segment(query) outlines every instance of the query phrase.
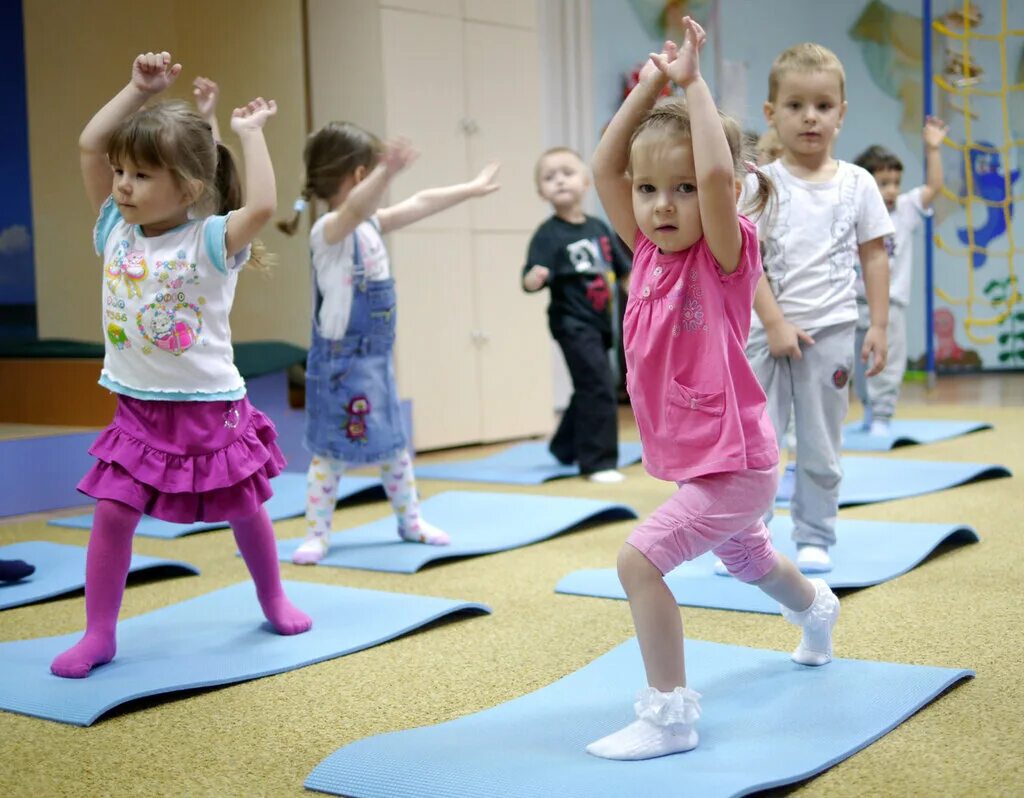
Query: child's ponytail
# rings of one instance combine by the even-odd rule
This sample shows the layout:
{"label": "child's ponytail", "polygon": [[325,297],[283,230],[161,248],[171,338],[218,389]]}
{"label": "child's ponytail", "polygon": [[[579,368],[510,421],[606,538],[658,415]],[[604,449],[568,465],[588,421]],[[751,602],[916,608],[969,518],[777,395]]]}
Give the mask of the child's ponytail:
{"label": "child's ponytail", "polygon": [[750,194],[747,201],[741,210],[744,215],[755,219],[761,216],[771,205],[775,197],[775,188],[770,178],[751,161],[746,161],[745,165],[748,172],[756,177],[757,185],[756,191]]}
{"label": "child's ponytail", "polygon": [[278,220],[276,225],[279,230],[289,236],[293,236],[298,228],[302,213],[306,210],[311,199],[310,191],[307,186],[303,191],[300,196],[295,202],[293,206],[294,213],[291,218]]}
{"label": "child's ponytail", "polygon": [[[217,194],[217,215],[223,215],[243,207],[244,201],[241,179],[233,155],[226,145],[219,141],[216,144],[217,160],[215,178],[215,186]],[[267,271],[272,263],[273,258],[261,240],[255,238],[251,243],[251,255],[245,266]]]}

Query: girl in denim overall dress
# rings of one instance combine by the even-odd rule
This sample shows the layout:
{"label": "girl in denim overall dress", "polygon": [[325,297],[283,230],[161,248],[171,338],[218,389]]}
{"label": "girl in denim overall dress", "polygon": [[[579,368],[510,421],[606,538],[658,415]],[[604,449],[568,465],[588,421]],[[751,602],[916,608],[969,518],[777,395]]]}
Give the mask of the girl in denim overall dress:
{"label": "girl in denim overall dress", "polygon": [[315,197],[327,202],[330,210],[315,222],[309,234],[314,273],[312,343],[307,361],[305,445],[313,454],[307,477],[307,537],[291,558],[295,564],[317,564],[328,552],[338,482],[348,467],[379,463],[384,488],[396,516],[399,536],[404,540],[434,545],[448,545],[450,537],[421,518],[408,443],[402,424],[392,358],[396,318],[395,288],[382,235],[461,202],[496,190],[497,163],[486,166],[472,182],[421,191],[396,205],[376,210],[392,177],[413,162],[417,154],[404,140],[383,145],[372,135],[350,123],[331,123],[310,136],[305,147],[306,185],[292,221],[278,226],[293,234],[306,203]]}

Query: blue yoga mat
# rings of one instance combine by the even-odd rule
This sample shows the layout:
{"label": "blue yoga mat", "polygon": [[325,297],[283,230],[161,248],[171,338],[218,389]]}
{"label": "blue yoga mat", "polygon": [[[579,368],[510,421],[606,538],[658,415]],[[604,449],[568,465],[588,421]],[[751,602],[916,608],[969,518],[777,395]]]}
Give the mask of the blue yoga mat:
{"label": "blue yoga mat", "polygon": [[[412,574],[431,561],[497,552],[545,540],[586,522],[608,522],[638,517],[633,509],[625,505],[597,500],[501,493],[450,491],[426,499],[421,506],[423,517],[433,525],[449,533],[453,542],[446,547],[403,541],[397,535],[394,515],[365,525],[332,534],[330,551],[320,565],[325,565]],[[303,539],[279,541],[278,548],[281,561],[289,561]]]}
{"label": "blue yoga mat", "polygon": [[[6,609],[36,602],[80,589],[84,586],[86,551],[84,547],[41,541],[27,541],[0,547],[0,559],[23,560],[35,566],[37,570],[25,579],[11,583],[0,582],[0,609]],[[189,563],[139,555],[133,555],[128,573],[166,569],[179,575],[183,573],[198,575],[200,570]]]}
{"label": "blue yoga mat", "polygon": [[[818,575],[834,588],[860,588],[878,584],[904,574],[919,564],[943,543],[973,543],[981,540],[972,527],[961,525],[927,524],[840,520],[837,525],[837,543],[830,551],[834,564],[833,571]],[[683,563],[666,576],[666,583],[680,605],[763,613],[780,614],[779,605],[757,588],[714,572],[715,555],[708,553],[690,562]],[[556,592],[570,594],[626,600],[626,596],[614,568],[576,571],[564,577],[556,587]],[[771,524],[773,543],[777,549],[791,559],[795,558],[796,548],[790,537],[794,525],[789,517],[776,517]]]}
{"label": "blue yoga mat", "polygon": [[[306,508],[306,474],[286,472],[270,480],[275,494],[264,504],[272,520],[279,520],[304,515]],[[194,533],[228,527],[227,522],[198,522],[190,524],[178,524],[144,516],[137,529],[137,534],[153,538],[171,539]],[[338,501],[356,498],[386,498],[379,478],[346,475],[339,482],[337,493]],[[47,522],[55,526],[90,529],[94,515],[90,514],[54,519]]]}
{"label": "blue yoga mat", "polygon": [[[528,442],[515,445],[488,457],[476,459],[419,465],[415,466],[417,477],[425,479],[528,485],[538,485],[550,480],[567,477],[579,476],[579,468],[575,465],[566,466],[559,463],[550,453],[546,442]],[[639,462],[642,456],[640,442],[619,442],[619,468]]]}
{"label": "blue yoga mat", "polygon": [[[842,458],[843,477],[839,497],[839,507],[846,507],[904,498],[936,492],[980,480],[1013,476],[1009,468],[994,464],[909,460],[855,456]],[[792,495],[787,495],[787,484],[792,489],[793,481],[781,481],[776,504],[783,507],[788,506]]]}
{"label": "blue yoga mat", "polygon": [[0,709],[86,727],[108,711],[131,700],[165,693],[239,682],[279,673],[359,651],[400,636],[447,615],[467,611],[490,613],[486,605],[440,598],[288,581],[284,583],[290,599],[313,618],[313,629],[301,635],[279,636],[263,618],[251,583],[242,583],[123,621],[118,624],[118,653],[113,662],[95,669],[87,679],[62,679],[48,672],[53,657],[77,642],[81,634],[0,643]]}
{"label": "blue yoga mat", "polygon": [[891,422],[890,434],[883,436],[872,435],[865,431],[860,423],[847,425],[843,431],[843,449],[851,451],[887,451],[893,448],[908,445],[932,443],[965,435],[974,432],[993,428],[991,424],[973,421],[911,419],[907,420],[897,419]]}
{"label": "blue yoga mat", "polygon": [[818,669],[793,664],[788,653],[689,640],[685,643],[688,683],[701,694],[700,745],[691,752],[639,762],[608,761],[585,753],[585,745],[632,722],[631,690],[642,686],[644,671],[635,639],[618,646],[576,672],[544,688],[482,712],[437,725],[371,737],[346,745],[321,762],[304,782],[307,788],[357,798],[538,798],[621,798],[625,796],[691,796],[727,798],[800,781],[823,771],[877,740],[960,680],[974,675],[968,670],[840,659]]}
{"label": "blue yoga mat", "polygon": [[95,461],[87,452],[99,432],[86,432],[61,435],[43,436],[0,441],[0,483],[3,487],[0,497],[0,516],[4,516],[47,511],[83,505],[89,500],[76,490],[77,483]]}

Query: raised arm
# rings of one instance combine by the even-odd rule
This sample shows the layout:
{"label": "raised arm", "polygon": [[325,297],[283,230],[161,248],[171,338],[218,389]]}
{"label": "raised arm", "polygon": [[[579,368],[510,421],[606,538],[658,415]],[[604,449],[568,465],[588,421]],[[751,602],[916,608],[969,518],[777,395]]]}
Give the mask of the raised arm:
{"label": "raised arm", "polygon": [[326,214],[323,229],[323,235],[327,245],[333,245],[343,240],[355,230],[357,226],[376,212],[391,180],[396,174],[409,166],[418,157],[418,153],[406,139],[387,142],[379,162],[370,174],[353,188],[343,202],[338,207]]}
{"label": "raised arm", "polygon": [[469,199],[484,196],[498,190],[500,186],[495,179],[501,163],[491,162],[485,166],[473,180],[467,182],[444,187],[425,189],[398,203],[377,212],[382,234],[399,229]]}
{"label": "raised arm", "polygon": [[214,142],[220,143],[222,139],[216,114],[216,109],[219,92],[219,85],[214,81],[204,77],[197,77],[193,83],[193,93],[198,112],[211,127]]}
{"label": "raised arm", "polygon": [[[637,227],[632,202],[632,185],[627,173],[629,162],[629,142],[634,131],[647,111],[652,108],[668,81],[653,61],[648,61],[641,70],[637,84],[627,96],[609,123],[593,155],[592,168],[595,187],[603,207],[616,233],[632,250]],[[676,54],[675,44],[667,40],[663,54],[672,61]]]}
{"label": "raised arm", "polygon": [[93,116],[80,135],[79,144],[81,169],[87,195],[93,208],[97,213],[112,190],[112,172],[107,156],[107,147],[111,136],[123,120],[139,109],[151,97],[161,92],[174,83],[182,68],[180,64],[172,64],[170,54],[166,52],[139,54],[133,62],[131,81]]}
{"label": "raised arm", "polygon": [[925,209],[930,208],[934,201],[941,191],[944,183],[943,167],[941,153],[941,145],[948,132],[948,127],[941,119],[929,115],[923,130],[923,136],[926,152],[926,182],[921,191],[920,197],[922,205]]}
{"label": "raised arm", "polygon": [[662,73],[684,89],[690,116],[691,137],[697,184],[697,196],[704,236],[712,253],[724,273],[732,273],[738,266],[742,240],[736,209],[737,187],[732,155],[725,134],[722,122],[709,89],[700,72],[700,52],[706,39],[705,30],[694,20],[686,15],[682,21],[686,35],[675,59],[670,61],[667,54],[652,55],[652,60]]}
{"label": "raised arm", "polygon": [[229,214],[226,229],[226,250],[229,257],[239,252],[253,240],[259,232],[271,219],[276,209],[276,186],[274,173],[263,131],[266,121],[277,112],[276,103],[259,97],[243,107],[234,109],[231,120],[231,128],[240,138],[245,172],[245,205]]}

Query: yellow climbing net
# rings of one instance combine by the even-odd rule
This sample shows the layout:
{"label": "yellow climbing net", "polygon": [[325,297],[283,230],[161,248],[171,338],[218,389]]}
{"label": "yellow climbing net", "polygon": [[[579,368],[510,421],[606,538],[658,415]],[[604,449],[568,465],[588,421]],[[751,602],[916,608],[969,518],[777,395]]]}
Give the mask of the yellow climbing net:
{"label": "yellow climbing net", "polygon": [[[1024,139],[1014,139],[1010,125],[1009,97],[1011,93],[1024,91],[1024,83],[1011,84],[1008,75],[1007,40],[1024,36],[1024,29],[1008,29],[1008,0],[1000,0],[1000,32],[993,34],[976,33],[970,29],[979,16],[976,7],[968,0],[964,0],[962,10],[933,22],[933,29],[948,39],[956,71],[961,74],[951,82],[940,70],[932,78],[941,90],[958,99],[964,120],[964,144],[958,144],[947,137],[944,144],[960,152],[965,166],[965,196],[959,196],[943,186],[942,195],[964,207],[966,218],[967,247],[949,246],[938,233],[934,237],[935,245],[950,254],[967,259],[968,292],[966,297],[954,297],[936,286],[936,295],[948,304],[968,307],[964,326],[968,338],[979,344],[993,343],[996,337],[989,331],[1004,322],[1022,300],[1014,267],[1014,257],[1024,251],[1015,241],[1011,212],[1012,203],[1024,200],[1024,195],[1013,197],[1009,154],[1024,144]],[[976,294],[973,260],[975,252],[985,252],[988,257],[1007,258],[1009,289],[1006,298],[997,301],[987,300]],[[973,140],[971,97],[999,97],[1002,114],[1003,145],[995,148]],[[1004,200],[992,201],[977,195],[971,161],[971,153],[1001,153],[1003,162]],[[1005,250],[993,250],[976,244],[972,209],[975,202],[991,207],[1001,207],[1005,215],[1008,244]],[[970,47],[973,40],[997,42],[1000,62],[999,90],[985,90],[977,87]],[[948,21],[953,20],[962,31],[953,29]]]}

